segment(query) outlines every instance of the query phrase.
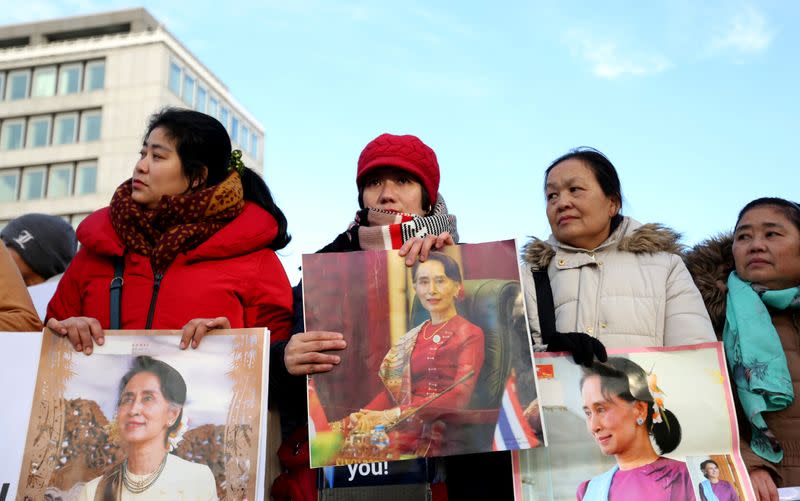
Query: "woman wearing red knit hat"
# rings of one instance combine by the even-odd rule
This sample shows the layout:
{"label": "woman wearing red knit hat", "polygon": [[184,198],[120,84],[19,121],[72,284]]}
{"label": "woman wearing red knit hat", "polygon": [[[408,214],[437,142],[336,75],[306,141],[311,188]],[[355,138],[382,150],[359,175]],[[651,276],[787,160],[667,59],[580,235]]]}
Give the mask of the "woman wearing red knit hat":
{"label": "woman wearing red knit hat", "polygon": [[[406,257],[406,264],[411,267],[418,261],[427,261],[430,252],[458,242],[456,218],[448,212],[444,199],[438,190],[440,178],[439,165],[434,151],[416,136],[382,134],[366,145],[358,160],[356,180],[360,208],[348,228],[318,252],[349,252],[353,251],[399,249],[399,254]],[[280,408],[283,425],[303,426],[307,417],[305,375],[329,371],[340,362],[340,357],[329,351],[345,349],[346,344],[341,333],[329,332],[304,332],[302,296],[302,283],[294,288],[295,334],[287,341],[273,344],[271,358],[270,397]],[[447,458],[447,467],[450,478],[469,469],[454,463],[462,458]],[[279,480],[273,488],[272,496],[287,488]],[[420,469],[424,474],[430,467]]]}

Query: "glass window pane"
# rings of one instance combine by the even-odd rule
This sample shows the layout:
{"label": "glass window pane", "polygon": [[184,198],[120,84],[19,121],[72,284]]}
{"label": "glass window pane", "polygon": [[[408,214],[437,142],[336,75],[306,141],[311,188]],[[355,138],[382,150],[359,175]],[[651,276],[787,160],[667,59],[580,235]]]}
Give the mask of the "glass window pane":
{"label": "glass window pane", "polygon": [[208,114],[216,118],[218,118],[218,100],[212,97],[209,100],[209,105]]}
{"label": "glass window pane", "polygon": [[0,202],[16,201],[17,197],[17,193],[19,178],[19,171],[15,169],[9,170],[0,171]]}
{"label": "glass window pane", "polygon": [[226,130],[229,129],[229,111],[224,107],[222,107],[221,109],[219,121],[220,119],[220,121],[226,129]]}
{"label": "glass window pane", "polygon": [[173,62],[170,63],[169,78],[168,84],[171,91],[176,95],[180,96],[181,84],[181,67]]}
{"label": "glass window pane", "polygon": [[30,70],[23,70],[19,71],[9,72],[6,93],[6,100],[13,100],[24,99],[28,97],[28,91],[30,75]]}
{"label": "glass window pane", "polygon": [[94,193],[96,192],[97,164],[93,162],[86,162],[78,165],[76,177],[75,195],[80,195]]}
{"label": "glass window pane", "polygon": [[56,67],[54,66],[35,68],[33,75],[33,83],[31,91],[32,97],[52,96],[55,94],[56,80]]}
{"label": "glass window pane", "polygon": [[44,117],[34,117],[30,119],[29,118],[27,136],[27,147],[41,147],[49,145],[51,120],[49,116]]}
{"label": "glass window pane", "polygon": [[243,151],[249,151],[248,146],[249,134],[249,130],[243,123],[240,128],[240,144]]}
{"label": "glass window pane", "polygon": [[71,144],[76,142],[77,122],[77,113],[66,114],[56,115],[54,128],[53,143],[57,145],[66,144]]}
{"label": "glass window pane", "polygon": [[72,174],[73,168],[72,164],[59,164],[51,167],[49,171],[47,190],[47,194],[48,198],[71,196],[72,190]]}
{"label": "glass window pane", "polygon": [[86,77],[85,90],[90,91],[102,89],[104,88],[105,71],[105,61],[94,61],[86,64]]}
{"label": "glass window pane", "polygon": [[101,131],[101,111],[92,111],[82,113],[81,132],[81,141],[95,141],[100,139]]}
{"label": "glass window pane", "polygon": [[46,169],[43,167],[32,168],[24,169],[22,179],[20,199],[25,200],[34,200],[44,198],[45,178]]}
{"label": "glass window pane", "polygon": [[193,105],[194,99],[195,82],[194,78],[188,75],[184,75],[182,96],[183,100],[187,105],[191,107]]}
{"label": "glass window pane", "polygon": [[88,217],[89,213],[86,213],[82,214],[76,214],[71,216],[70,221],[71,225],[73,229],[77,230],[77,228],[83,220],[87,217]]}
{"label": "glass window pane", "polygon": [[206,106],[207,92],[205,88],[198,86],[197,96],[196,109],[198,111],[204,113],[206,112]]}
{"label": "glass window pane", "polygon": [[252,156],[256,159],[258,159],[258,136],[254,133],[252,133],[251,136],[250,144],[250,148],[251,156]]}
{"label": "glass window pane", "polygon": [[5,120],[2,125],[2,129],[0,132],[0,146],[6,150],[19,149],[23,147],[25,120],[23,119],[16,119],[14,120]]}
{"label": "glass window pane", "polygon": [[232,141],[238,143],[239,131],[239,121],[237,117],[236,116],[232,116],[232,120],[230,132]]}
{"label": "glass window pane", "polygon": [[70,94],[79,92],[81,87],[81,82],[82,64],[71,64],[69,65],[65,65],[61,67],[59,77],[59,94]]}
{"label": "glass window pane", "polygon": [[0,73],[0,100],[2,100],[5,92],[5,73],[1,72]]}

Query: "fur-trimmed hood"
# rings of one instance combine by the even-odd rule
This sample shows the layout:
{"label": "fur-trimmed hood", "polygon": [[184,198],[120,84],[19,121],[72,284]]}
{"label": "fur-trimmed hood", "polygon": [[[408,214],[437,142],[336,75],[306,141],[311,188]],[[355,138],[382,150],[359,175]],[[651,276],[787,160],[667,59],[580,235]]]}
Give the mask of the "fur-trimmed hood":
{"label": "fur-trimmed hood", "polygon": [[732,233],[723,233],[710,238],[696,245],[684,254],[684,261],[692,277],[702,296],[718,337],[721,337],[725,322],[727,290],[727,280],[729,275],[735,268],[732,250],[733,237]]}
{"label": "fur-trimmed hood", "polygon": [[[679,242],[681,235],[668,227],[657,223],[645,224],[643,225],[632,219],[626,217],[620,225],[606,241],[595,250],[599,250],[616,245],[618,250],[637,254],[663,252],[682,254],[683,247]],[[552,236],[546,241],[534,237],[522,247],[522,259],[527,265],[537,269],[545,269],[555,255],[558,248],[573,250],[581,250],[561,243]]]}

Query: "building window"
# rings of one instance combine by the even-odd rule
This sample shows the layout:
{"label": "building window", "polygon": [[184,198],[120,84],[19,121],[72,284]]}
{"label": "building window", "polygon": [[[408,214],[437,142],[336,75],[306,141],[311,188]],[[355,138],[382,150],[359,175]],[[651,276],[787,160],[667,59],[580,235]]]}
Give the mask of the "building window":
{"label": "building window", "polygon": [[41,116],[37,117],[33,117],[28,120],[27,139],[27,147],[40,147],[47,146],[50,140],[51,122],[51,116]]}
{"label": "building window", "polygon": [[170,64],[168,85],[170,89],[175,95],[180,96],[181,84],[181,67],[172,61]]}
{"label": "building window", "polygon": [[232,116],[230,132],[232,141],[238,144],[239,140],[238,141],[239,133],[239,121],[236,116]]}
{"label": "building window", "polygon": [[185,74],[183,80],[182,99],[189,107],[193,106],[194,101],[195,79],[190,76]]}
{"label": "building window", "polygon": [[105,61],[101,60],[99,61],[91,61],[86,64],[85,89],[87,91],[99,90],[104,88],[105,72]]}
{"label": "building window", "polygon": [[207,113],[206,112],[207,91],[203,86],[198,86],[196,106],[196,110],[203,113]]}
{"label": "building window", "polygon": [[24,137],[25,119],[12,119],[3,121],[0,131],[0,147],[5,150],[21,149],[24,143]]}
{"label": "building window", "polygon": [[96,191],[97,177],[97,164],[93,161],[88,162],[83,162],[78,164],[76,172],[75,189],[75,195],[81,195],[95,193]]}
{"label": "building window", "polygon": [[55,117],[53,144],[59,145],[76,143],[78,114],[76,113],[65,113],[63,114],[57,114]]}
{"label": "building window", "polygon": [[70,217],[70,221],[69,221],[72,227],[76,230],[79,225],[84,219],[90,215],[90,213],[83,213],[81,214],[75,214]]}
{"label": "building window", "polygon": [[249,151],[248,147],[249,133],[249,129],[242,123],[240,130],[240,143],[241,147],[245,152]]}
{"label": "building window", "polygon": [[33,82],[31,92],[31,97],[41,97],[52,96],[55,94],[56,82],[56,66],[48,66],[36,68],[33,73]]}
{"label": "building window", "polygon": [[4,202],[15,201],[17,198],[17,193],[19,185],[19,169],[9,169],[0,171],[0,202]]}
{"label": "building window", "polygon": [[43,198],[45,193],[46,167],[31,167],[23,170],[20,199],[25,200],[35,200]]}
{"label": "building window", "polygon": [[73,164],[58,164],[50,167],[48,175],[47,192],[47,198],[67,197],[71,195],[73,186]]}
{"label": "building window", "polygon": [[16,71],[8,72],[8,79],[6,91],[6,100],[15,100],[24,99],[28,97],[29,82],[31,73],[30,70],[20,70]]}
{"label": "building window", "polygon": [[95,110],[93,111],[84,111],[81,115],[80,139],[82,142],[87,141],[95,141],[100,139],[101,133],[101,114],[100,110]]}
{"label": "building window", "polygon": [[0,100],[2,100],[4,95],[5,89],[5,74],[4,72],[0,72]]}
{"label": "building window", "polygon": [[212,97],[210,97],[209,101],[209,105],[208,114],[216,118],[218,118],[218,102],[216,98]]}
{"label": "building window", "polygon": [[250,144],[250,148],[251,156],[256,159],[258,159],[258,136],[254,133],[252,133],[251,136]]}
{"label": "building window", "polygon": [[59,75],[59,94],[70,94],[79,92],[81,88],[82,63],[76,63],[76,64],[61,65]]}
{"label": "building window", "polygon": [[224,107],[222,107],[220,113],[220,117],[219,119],[222,124],[226,129],[226,130],[229,129],[229,111]]}

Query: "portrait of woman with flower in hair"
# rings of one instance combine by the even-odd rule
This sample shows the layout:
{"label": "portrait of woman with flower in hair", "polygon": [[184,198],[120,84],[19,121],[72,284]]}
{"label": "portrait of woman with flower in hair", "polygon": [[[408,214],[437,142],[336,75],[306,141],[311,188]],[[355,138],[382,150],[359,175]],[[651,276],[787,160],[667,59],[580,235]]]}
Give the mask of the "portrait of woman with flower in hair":
{"label": "portrait of woman with flower in hair", "polygon": [[614,455],[617,464],[607,471],[584,482],[578,488],[577,497],[578,501],[603,501],[619,499],[647,499],[663,501],[696,500],[690,475],[685,463],[661,456],[675,450],[681,442],[681,427],[677,417],[665,407],[665,396],[659,387],[654,373],[647,374],[638,364],[628,359],[611,357],[604,363],[597,362],[585,370],[580,385],[587,428],[604,455]]}
{"label": "portrait of woman with flower in hair", "polygon": [[124,459],[108,468],[103,474],[87,483],[80,497],[81,501],[99,500],[110,501],[135,500],[217,500],[217,493],[214,475],[208,466],[185,460],[169,452],[176,447],[186,427],[183,412],[187,391],[186,383],[178,371],[166,363],[147,356],[138,356],[120,381],[115,419],[110,426],[110,434],[119,444],[124,453]]}

